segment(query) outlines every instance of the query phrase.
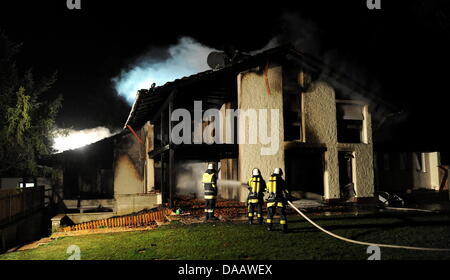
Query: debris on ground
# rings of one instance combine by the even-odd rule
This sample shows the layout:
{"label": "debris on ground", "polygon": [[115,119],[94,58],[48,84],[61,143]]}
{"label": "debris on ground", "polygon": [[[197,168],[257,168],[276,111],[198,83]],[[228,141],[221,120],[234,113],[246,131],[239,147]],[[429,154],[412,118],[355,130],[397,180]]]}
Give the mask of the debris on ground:
{"label": "debris on ground", "polygon": [[[233,200],[218,200],[216,203],[215,216],[224,219],[228,219],[238,217],[246,214],[246,205],[244,202],[240,202]],[[179,196],[174,202],[174,207],[181,209],[185,213],[190,213],[190,216],[195,217],[203,217],[204,213],[205,201],[202,199],[193,198],[188,196]]]}
{"label": "debris on ground", "polygon": [[378,201],[381,205],[386,207],[388,206],[399,207],[403,207],[405,204],[404,200],[396,194],[392,194],[387,192],[376,192],[375,195],[377,197]]}

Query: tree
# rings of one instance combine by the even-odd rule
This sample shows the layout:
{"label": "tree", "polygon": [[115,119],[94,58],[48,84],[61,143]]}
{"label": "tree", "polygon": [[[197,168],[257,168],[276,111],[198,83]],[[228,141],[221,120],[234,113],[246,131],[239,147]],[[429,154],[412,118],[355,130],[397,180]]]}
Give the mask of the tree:
{"label": "tree", "polygon": [[60,96],[53,100],[47,100],[41,95],[50,89],[56,80],[56,73],[48,78],[43,78],[36,82],[30,69],[21,75],[14,58],[19,51],[21,44],[11,43],[4,33],[0,31],[0,144],[0,174],[13,174],[17,176],[37,176],[37,159],[52,152],[53,136],[55,129],[55,119],[62,105],[62,97]]}

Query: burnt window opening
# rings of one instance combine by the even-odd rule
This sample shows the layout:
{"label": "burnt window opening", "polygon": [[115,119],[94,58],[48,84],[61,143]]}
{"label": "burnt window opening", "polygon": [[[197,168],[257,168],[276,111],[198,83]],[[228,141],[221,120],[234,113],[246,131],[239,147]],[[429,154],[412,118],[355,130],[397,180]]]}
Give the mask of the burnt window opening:
{"label": "burnt window opening", "polygon": [[285,99],[286,105],[286,109],[284,113],[284,118],[285,120],[284,125],[285,137],[285,141],[292,141],[301,139],[301,129],[302,125],[301,114],[301,100],[300,95],[288,94]]}
{"label": "burnt window opening", "polygon": [[155,182],[154,186],[154,190],[157,191],[161,191],[162,178],[161,173],[162,175],[161,167],[162,169],[162,165],[160,160],[155,160],[154,163],[154,182]]}
{"label": "burnt window opening", "polygon": [[364,106],[359,104],[345,103],[337,103],[337,135],[339,143],[365,143],[364,134]]}
{"label": "burnt window opening", "polygon": [[293,66],[287,66],[283,68],[283,106],[284,128],[284,141],[290,141],[303,140],[302,129],[302,90],[299,84],[299,76],[303,74],[302,70],[300,68]]}
{"label": "burnt window opening", "polygon": [[157,121],[154,126],[154,148],[161,147],[162,145],[161,128],[161,126]]}

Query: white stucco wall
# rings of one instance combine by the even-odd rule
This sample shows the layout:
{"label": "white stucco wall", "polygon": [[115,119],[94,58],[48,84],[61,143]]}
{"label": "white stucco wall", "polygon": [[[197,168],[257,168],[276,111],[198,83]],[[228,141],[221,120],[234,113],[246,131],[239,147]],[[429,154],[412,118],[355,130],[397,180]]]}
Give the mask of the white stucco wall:
{"label": "white stucco wall", "polygon": [[117,160],[115,165],[114,188],[114,192],[115,196],[119,195],[128,194],[135,194],[142,193],[143,181],[142,176],[138,173],[134,164],[128,155],[121,155]]}
{"label": "white stucco wall", "polygon": [[[283,115],[282,110],[283,106],[282,85],[282,67],[270,67],[268,73],[270,92],[270,96],[267,91],[265,79],[262,72],[249,72],[238,75],[238,109],[278,109],[278,124],[271,124],[270,112],[267,113],[267,121],[268,133],[272,133],[271,129],[276,129],[278,133],[278,144],[279,142],[278,152],[272,155],[261,155],[261,149],[269,145],[256,144],[239,144],[239,181],[246,182],[250,176],[253,168],[259,168],[264,178],[270,176],[274,169],[278,167],[284,169],[284,154],[283,141],[284,137],[283,130]],[[237,126],[241,132],[243,128],[242,122]],[[241,195],[241,200],[245,199],[246,195]],[[248,191],[242,188],[241,192],[246,193]]]}
{"label": "white stucco wall", "polygon": [[411,164],[411,169],[407,170],[410,172],[408,175],[412,177],[412,181],[410,186],[407,188],[418,189],[439,189],[439,183],[438,162],[438,158],[437,153],[423,153],[425,161],[425,168],[423,169],[420,168],[421,165],[420,160],[421,162],[422,153],[412,153],[411,156],[412,160],[410,164]]}
{"label": "white stucco wall", "polygon": [[[313,83],[309,91],[303,94],[303,114],[305,126],[305,145],[312,147],[326,147],[327,150],[324,155],[324,199],[340,199],[338,151],[351,151],[355,154],[354,167],[354,180],[357,198],[372,197],[374,189],[373,153],[371,117],[366,106],[364,127],[366,131],[364,144],[352,144],[338,143],[337,138],[336,103],[335,92],[330,85],[322,81],[318,81]],[[279,109],[278,136],[280,145],[277,153],[269,156],[262,156],[260,152],[262,145],[258,144],[251,145],[247,144],[239,144],[239,179],[244,182],[250,175],[253,168],[258,167],[261,171],[264,177],[269,176],[275,167],[285,168],[284,155],[285,151],[284,147],[292,142],[284,142],[283,119],[282,67],[274,67],[269,69],[269,83],[272,94],[268,95],[263,73],[250,72],[241,74],[238,78],[238,109],[260,108]]]}
{"label": "white stucco wall", "polygon": [[339,173],[338,152],[343,151],[353,152],[355,157],[354,162],[354,178],[356,196],[360,198],[373,196],[374,188],[373,158],[372,131],[370,114],[366,106],[364,114],[365,117],[364,126],[366,130],[365,144],[352,144],[338,143],[337,136],[336,103],[335,93],[332,87],[325,82],[321,81],[313,83],[310,90],[303,94],[304,102],[304,112],[306,136],[305,137],[306,143],[313,146],[326,147],[324,173],[324,193],[325,199],[335,199],[340,198]]}
{"label": "white stucco wall", "polygon": [[439,176],[439,168],[438,166],[440,165],[439,160],[439,154],[438,152],[435,152],[431,153],[427,153],[428,159],[428,169],[430,173],[430,188],[435,190],[439,190],[440,185]]}
{"label": "white stucco wall", "polygon": [[335,92],[329,85],[320,81],[313,84],[310,91],[303,93],[304,104],[305,132],[305,139],[306,143],[319,146],[325,146],[327,149],[324,156],[325,160],[324,173],[324,193],[325,199],[337,199],[340,195],[339,180],[337,140],[336,106],[335,101]]}
{"label": "white stucco wall", "polygon": [[[122,215],[140,211],[144,209],[151,209],[161,203],[157,194],[147,194],[146,179],[152,180],[148,176],[149,169],[145,158],[148,147],[143,145],[131,134],[122,137],[115,146],[114,179],[114,187],[115,209],[116,213]],[[143,141],[146,141],[146,129],[136,131]]]}

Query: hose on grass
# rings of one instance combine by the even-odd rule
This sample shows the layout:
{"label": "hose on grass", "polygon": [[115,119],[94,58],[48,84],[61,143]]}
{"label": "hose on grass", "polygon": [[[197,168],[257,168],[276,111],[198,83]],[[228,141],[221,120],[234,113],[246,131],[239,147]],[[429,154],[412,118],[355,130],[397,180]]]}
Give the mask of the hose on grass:
{"label": "hose on grass", "polygon": [[411,250],[430,251],[435,251],[450,252],[450,249],[436,248],[432,248],[416,247],[396,245],[385,244],[381,244],[366,242],[358,241],[346,238],[333,233],[323,228],[308,217],[296,207],[293,205],[291,201],[288,201],[288,204],[295,210],[305,219],[314,226],[323,232],[335,238],[339,239],[343,241],[360,245],[369,246],[375,246],[388,248],[403,249]]}

